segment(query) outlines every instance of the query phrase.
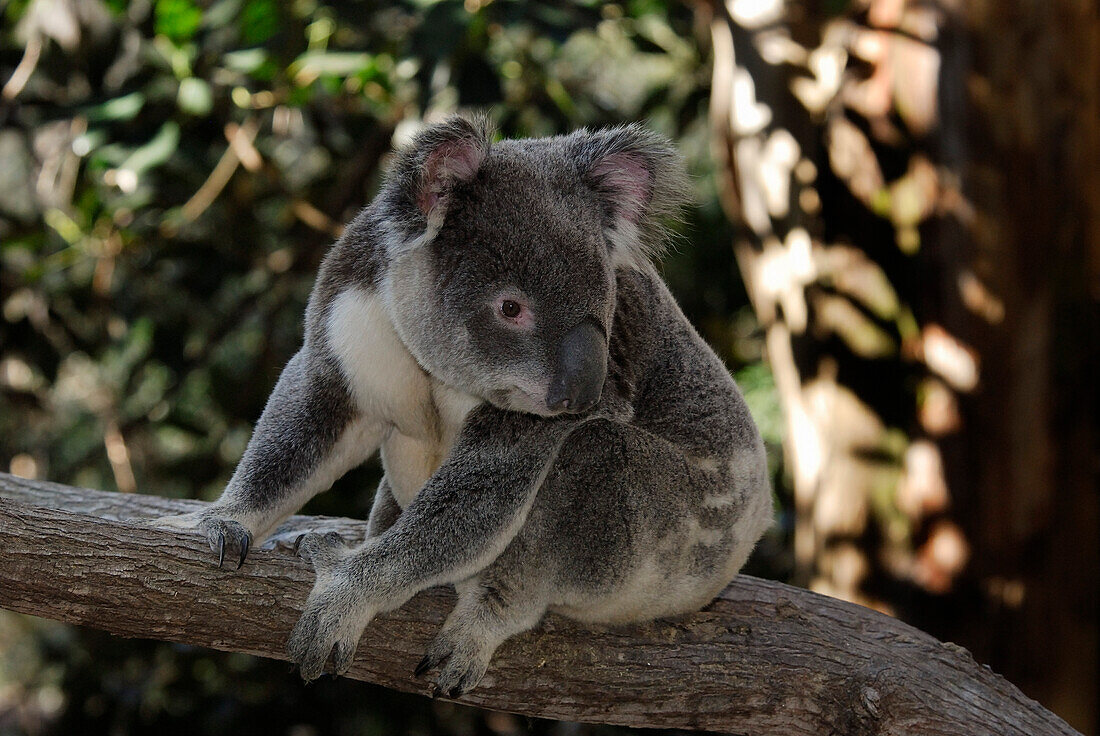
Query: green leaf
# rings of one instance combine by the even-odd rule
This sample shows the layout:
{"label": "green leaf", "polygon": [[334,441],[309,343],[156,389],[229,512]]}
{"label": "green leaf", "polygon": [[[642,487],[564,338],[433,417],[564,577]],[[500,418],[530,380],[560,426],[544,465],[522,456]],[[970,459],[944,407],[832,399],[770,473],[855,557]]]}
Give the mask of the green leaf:
{"label": "green leaf", "polygon": [[359,73],[369,69],[372,65],[372,56],[366,53],[346,52],[311,52],[300,55],[289,67],[288,72],[301,85],[308,85],[319,76],[328,75],[344,77]]}
{"label": "green leaf", "polygon": [[278,4],[272,0],[252,0],[244,6],[240,16],[241,36],[243,42],[250,45],[263,43],[272,37],[278,30],[280,20]]}
{"label": "green leaf", "polygon": [[224,54],[222,58],[224,66],[231,71],[247,74],[251,74],[267,61],[268,57],[267,51],[261,48],[253,48],[234,51]]}
{"label": "green leaf", "polygon": [[23,17],[30,4],[30,0],[11,0],[3,9],[4,13],[14,28],[15,23]]}
{"label": "green leaf", "polygon": [[165,162],[177,149],[180,136],[180,128],[175,122],[169,121],[164,123],[154,138],[134,151],[122,164],[119,168],[124,169],[137,173],[141,173]]}
{"label": "green leaf", "polygon": [[140,112],[146,101],[144,93],[138,91],[115,98],[101,104],[87,108],[84,113],[89,122],[98,122],[114,120],[131,120]]}
{"label": "green leaf", "polygon": [[782,443],[784,430],[784,420],[774,379],[769,366],[764,361],[744,367],[734,375],[743,393],[747,405],[765,441],[777,445]]}
{"label": "green leaf", "polygon": [[202,20],[202,11],[193,3],[189,0],[157,0],[155,7],[155,29],[158,34],[162,34],[177,42],[192,39]]}

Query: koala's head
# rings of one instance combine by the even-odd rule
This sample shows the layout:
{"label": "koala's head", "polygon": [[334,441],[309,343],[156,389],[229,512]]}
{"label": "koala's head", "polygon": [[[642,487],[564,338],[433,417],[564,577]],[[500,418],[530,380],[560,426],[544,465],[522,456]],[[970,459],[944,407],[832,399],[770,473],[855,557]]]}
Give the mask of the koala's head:
{"label": "koala's head", "polygon": [[401,339],[427,371],[444,382],[504,408],[545,415],[585,411],[599,400],[607,372],[608,343],[615,307],[615,270],[641,267],[663,242],[662,219],[679,211],[688,187],[680,158],[667,140],[636,125],[550,138],[493,142],[487,120],[456,117],[425,129],[397,158],[376,204],[389,258],[382,289]]}

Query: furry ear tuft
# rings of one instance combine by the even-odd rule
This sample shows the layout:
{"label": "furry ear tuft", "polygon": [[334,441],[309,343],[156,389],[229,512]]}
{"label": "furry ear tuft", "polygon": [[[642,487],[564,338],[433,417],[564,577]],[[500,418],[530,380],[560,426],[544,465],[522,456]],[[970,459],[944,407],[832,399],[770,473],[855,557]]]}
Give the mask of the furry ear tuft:
{"label": "furry ear tuft", "polygon": [[690,183],[681,157],[667,139],[636,124],[632,124],[593,132],[583,131],[574,134],[576,155],[583,174],[603,201],[608,214],[607,235],[618,259],[638,264],[658,255],[668,240],[668,232],[664,221],[678,216],[681,209],[690,199]]}
{"label": "furry ear tuft", "polygon": [[594,165],[590,173],[591,179],[595,181],[603,192],[616,215],[624,218],[634,224],[638,224],[644,216],[646,208],[651,198],[652,182],[652,175],[639,155],[628,152],[609,154]]}
{"label": "furry ear tuft", "polygon": [[459,181],[469,181],[475,177],[482,163],[488,154],[488,139],[477,135],[477,131],[471,130],[472,135],[466,135],[453,139],[445,139],[430,149],[423,161],[420,185],[416,198],[417,205],[425,216],[430,217],[433,211],[446,196],[452,186]]}
{"label": "furry ear tuft", "polygon": [[398,228],[401,238],[416,239],[441,223],[446,211],[450,194],[456,184],[473,179],[488,156],[494,128],[488,118],[482,115],[465,116],[453,115],[420,131],[397,155],[380,198],[384,201],[384,218]]}

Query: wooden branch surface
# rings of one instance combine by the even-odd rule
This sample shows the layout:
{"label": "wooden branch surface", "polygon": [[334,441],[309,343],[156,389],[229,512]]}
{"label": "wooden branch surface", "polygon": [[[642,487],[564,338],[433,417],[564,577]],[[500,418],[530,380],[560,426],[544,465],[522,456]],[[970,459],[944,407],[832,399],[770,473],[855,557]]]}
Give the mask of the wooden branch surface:
{"label": "wooden branch surface", "polygon": [[[485,681],[461,702],[538,717],[648,727],[662,727],[790,736],[830,734],[1017,734],[1035,736],[1076,732],[957,646],[943,643],[899,621],[858,606],[774,582],[741,576],[706,610],[683,618],[615,629],[586,627],[552,615],[536,630],[507,641],[497,653]],[[203,503],[79,489],[0,474],[0,608],[102,629],[120,636],[159,639],[285,660],[284,644],[313,583],[312,568],[289,551],[268,545],[253,551],[242,570],[218,569],[205,541],[197,535],[152,527],[141,520],[197,509]],[[453,603],[453,593],[437,588],[417,596],[404,607],[371,623],[362,639],[350,677],[409,692],[427,694],[429,682],[412,678],[412,671]],[[365,522],[319,517],[291,517],[283,529],[337,530],[351,540],[362,539]]]}

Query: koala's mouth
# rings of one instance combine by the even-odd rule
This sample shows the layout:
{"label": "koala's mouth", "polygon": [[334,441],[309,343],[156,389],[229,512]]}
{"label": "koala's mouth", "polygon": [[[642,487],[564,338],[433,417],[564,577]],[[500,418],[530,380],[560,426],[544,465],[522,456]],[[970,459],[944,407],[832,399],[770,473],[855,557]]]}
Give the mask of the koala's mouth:
{"label": "koala's mouth", "polygon": [[516,411],[549,417],[564,413],[560,410],[552,410],[547,406],[545,396],[537,396],[514,384],[504,392],[504,408]]}

